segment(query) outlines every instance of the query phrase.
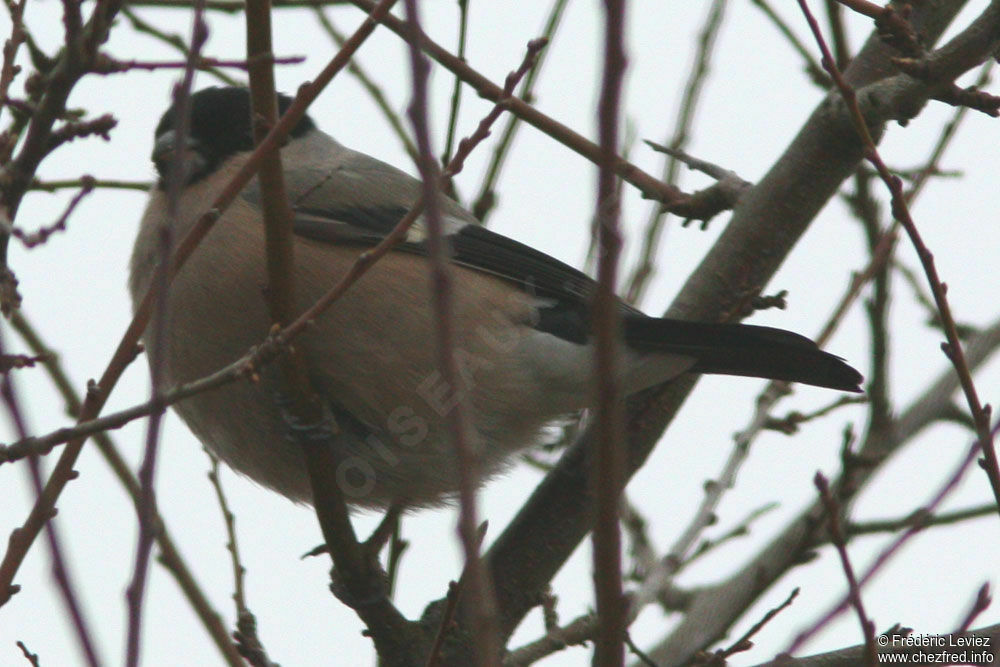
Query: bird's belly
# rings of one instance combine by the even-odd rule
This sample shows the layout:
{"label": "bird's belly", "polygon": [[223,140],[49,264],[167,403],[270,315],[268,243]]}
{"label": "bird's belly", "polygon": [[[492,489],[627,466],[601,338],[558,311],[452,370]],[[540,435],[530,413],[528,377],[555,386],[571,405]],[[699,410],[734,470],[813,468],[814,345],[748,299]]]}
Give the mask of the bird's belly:
{"label": "bird's belly", "polygon": [[[502,302],[511,295],[468,291],[468,276],[456,304],[454,350],[460,377],[454,386],[447,384],[438,369],[432,299],[423,258],[390,254],[292,343],[305,353],[310,375],[339,430],[332,437],[339,484],[350,504],[379,508],[395,502],[411,506],[433,505],[447,500],[457,489],[459,476],[448,422],[461,404],[480,480],[499,471],[511,452],[534,443],[542,426],[564,409],[547,405],[524,358],[524,326],[518,320],[528,306]],[[246,262],[246,255],[217,244],[195,254],[172,285],[167,371],[174,384],[196,380],[241,357],[266,337],[270,325],[261,287],[266,279],[262,262]],[[276,363],[257,371],[255,381],[245,379],[185,400],[176,409],[195,434],[234,469],[297,501],[309,501],[311,495],[300,449],[281,411]],[[297,287],[301,310],[334,285],[358,252],[353,249],[332,254],[328,247],[297,244]]]}

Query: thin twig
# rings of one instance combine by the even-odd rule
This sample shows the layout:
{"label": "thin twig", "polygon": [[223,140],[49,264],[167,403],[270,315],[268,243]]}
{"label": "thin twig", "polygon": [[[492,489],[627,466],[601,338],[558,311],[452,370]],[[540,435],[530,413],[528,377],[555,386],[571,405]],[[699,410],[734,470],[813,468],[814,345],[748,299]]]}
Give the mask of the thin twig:
{"label": "thin twig", "polygon": [[[138,519],[138,534],[133,574],[126,591],[128,607],[128,623],[126,641],[126,666],[135,667],[139,664],[142,618],[149,564],[158,526],[155,490],[155,473],[159,447],[160,429],[166,408],[161,399],[166,391],[167,311],[170,278],[167,268],[175,239],[170,224],[158,229],[158,247],[160,262],[152,277],[151,284],[157,295],[154,305],[153,325],[147,338],[147,351],[150,369],[152,410],[148,421],[143,458],[138,475],[141,490],[137,509]],[[202,0],[197,0],[192,19],[191,47],[182,79],[175,89],[175,104],[180,111],[175,129],[177,139],[167,177],[167,214],[174,220],[179,214],[180,191],[183,185],[184,155],[190,122],[188,112],[196,62],[208,38],[208,29],[204,21]]]}
{"label": "thin twig", "polygon": [[572,646],[582,644],[593,639],[598,631],[598,617],[593,614],[585,614],[564,626],[548,629],[545,635],[539,639],[509,652],[506,656],[503,663],[503,667],[526,667],[549,655]]}
{"label": "thin twig", "polygon": [[[975,441],[951,474],[923,507],[925,512],[933,513],[947,497],[951,494],[968,471],[981,449],[980,443]],[[901,547],[924,528],[918,525],[910,527],[900,536],[894,540],[881,551],[858,580],[857,584],[859,589],[863,586],[882,569],[883,565],[897,553]],[[850,603],[850,592],[836,604],[821,616],[803,632],[799,633],[786,652],[791,654],[795,652],[834,618],[844,611]],[[1000,423],[990,431],[992,437],[1000,428]]]}
{"label": "thin twig", "polygon": [[814,482],[826,511],[827,524],[831,540],[836,549],[848,583],[848,597],[858,616],[866,648],[867,665],[874,667],[878,664],[878,649],[875,638],[875,626],[866,613],[862,599],[860,589],[851,560],[847,551],[845,535],[841,525],[841,508],[830,492],[829,483],[825,476],[817,472],[814,478]]}
{"label": "thin twig", "polygon": [[236,517],[229,505],[222,486],[220,476],[220,462],[217,456],[210,450],[206,448],[204,450],[210,461],[209,480],[216,494],[216,498],[223,517],[227,538],[226,550],[230,552],[231,563],[233,571],[234,587],[233,597],[238,617],[247,610],[244,581],[246,572],[240,557],[235,525]]}
{"label": "thin twig", "polygon": [[[696,55],[684,87],[679,108],[672,135],[668,142],[671,149],[683,150],[689,142],[698,104],[705,89],[712,58],[729,0],[713,0],[698,36]],[[655,271],[655,258],[658,254],[666,220],[666,213],[661,205],[653,204],[644,229],[642,250],[628,283],[626,299],[629,303],[638,303]],[[671,154],[665,161],[661,174],[662,181],[669,183],[677,183],[680,163],[678,158]]]}
{"label": "thin twig", "polygon": [[989,582],[985,582],[979,589],[975,599],[966,615],[956,631],[956,634],[962,634],[968,632],[976,618],[989,607],[992,602],[992,596]]}
{"label": "thin twig", "polygon": [[227,540],[226,548],[230,555],[234,584],[233,598],[236,610],[237,630],[232,634],[237,643],[240,651],[254,667],[272,667],[272,663],[268,657],[257,632],[257,620],[246,603],[245,581],[246,569],[241,560],[236,533],[236,518],[228,503],[220,478],[220,462],[217,456],[206,447],[204,450],[210,461],[209,480],[215,492],[217,501],[223,517]]}
{"label": "thin twig", "polygon": [[[446,164],[451,158],[455,140],[461,103],[462,81],[456,76],[453,85],[445,142],[441,157],[441,163]],[[456,54],[460,59],[465,60],[466,56],[469,10],[468,0],[457,0],[459,15],[458,38],[458,46]]]}
{"label": "thin twig", "polygon": [[[429,64],[420,49],[421,28],[416,0],[406,0],[406,17],[412,29],[408,41],[412,82],[412,99],[409,111],[418,150],[418,165],[422,180],[432,296],[432,307],[435,321],[437,364],[445,386],[456,388],[461,386],[458,364],[455,355],[455,324],[453,318],[453,271],[447,259],[448,250],[443,239],[443,223],[438,192],[440,178],[430,139],[427,91]],[[495,599],[479,551],[476,487],[479,478],[477,461],[473,454],[482,444],[476,440],[478,433],[471,428],[468,402],[457,400],[446,416],[448,432],[454,449],[458,480],[459,516],[458,529],[465,557],[463,583],[468,601],[466,608],[471,611],[472,641],[476,664],[483,667],[497,664],[501,650]]]}
{"label": "thin twig", "polygon": [[[131,8],[140,3],[130,2],[122,8],[122,13],[128,20],[135,31],[149,35],[162,42],[178,50],[186,59],[189,55],[189,50],[183,39],[175,34],[167,34],[142,18]],[[226,85],[235,86],[242,84],[219,68],[211,67],[206,71]],[[159,7],[163,0],[155,0],[155,4]],[[194,0],[190,0],[184,4],[189,7]],[[206,8],[210,3],[206,1]]]}
{"label": "thin twig", "polygon": [[[340,5],[345,4],[346,0],[275,0],[271,3],[275,9],[294,8]],[[206,0],[205,8],[209,10],[232,13],[245,12],[248,3],[244,0]],[[195,0],[130,0],[130,4],[134,5],[161,8],[190,9]]]}
{"label": "thin twig", "polygon": [[[135,70],[150,71],[169,69],[183,69],[190,66],[188,60],[174,61],[156,61],[120,60],[109,57],[105,57],[98,61],[94,69],[94,73],[103,74],[128,73]],[[193,65],[195,69],[202,71],[211,71],[217,68],[226,68],[247,70],[255,64],[249,59],[245,60],[223,59],[204,56],[198,56]],[[294,56],[278,57],[268,54],[258,57],[271,63],[281,65],[300,64],[306,61],[305,56]]]}
{"label": "thin twig", "polygon": [[[506,96],[504,90],[422,33],[419,37],[421,49],[437,62],[472,86],[480,96],[495,103],[504,98],[506,109],[598,166],[604,160],[600,147],[565,125],[542,113],[517,96]],[[615,157],[612,168],[617,175],[640,190],[644,196],[660,201],[674,211],[698,219],[705,212],[689,211],[687,197],[675,187],[661,181],[620,157]],[[392,15],[387,15],[381,19],[385,26],[405,39],[410,40],[413,32],[410,24]],[[368,12],[374,7],[373,0],[347,0]]]}
{"label": "thin twig", "polygon": [[[357,60],[353,59],[347,65],[348,72],[355,77],[376,104],[395,134],[402,144],[405,151],[415,162],[417,158],[417,150],[407,132],[399,115],[389,102],[379,84],[374,81],[362,67]],[[338,46],[338,48],[342,47],[347,38],[337,28],[326,14],[321,7],[315,7],[314,12],[320,24]]]}
{"label": "thin twig", "polygon": [[849,522],[845,528],[846,534],[852,537],[863,535],[894,532],[918,526],[922,528],[949,525],[983,517],[996,512],[996,505],[992,503],[985,505],[931,515],[922,509],[912,512],[904,517],[889,519]]}
{"label": "thin twig", "polygon": [[752,4],[756,5],[786,39],[789,44],[803,61],[805,70],[811,81],[823,89],[829,88],[830,84],[829,78],[814,57],[810,49],[797,36],[791,28],[765,0],[751,0]]}
{"label": "thin twig", "polygon": [[38,655],[31,652],[25,644],[20,639],[15,643],[21,650],[26,660],[34,667],[41,667]]}
{"label": "thin twig", "polygon": [[92,192],[94,188],[94,183],[84,179],[80,189],[72,198],[64,211],[54,223],[48,226],[44,226],[33,232],[26,232],[16,227],[10,232],[14,237],[19,239],[27,248],[32,248],[45,243],[51,235],[65,230],[68,219],[82,199]]}
{"label": "thin twig", "polygon": [[0,67],[0,100],[7,100],[10,86],[18,72],[17,59],[17,53],[21,44],[25,42],[27,35],[23,20],[24,10],[27,0],[20,0],[16,2],[9,2],[8,6],[11,24],[11,34],[4,44],[2,53],[3,61]]}
{"label": "thin twig", "polygon": [[[51,573],[69,616],[74,633],[86,663],[92,667],[104,664],[98,655],[91,628],[91,624],[86,617],[70,572],[56,525],[49,519],[44,525],[51,559]],[[26,436],[27,427],[16,389],[14,376],[9,373],[0,377],[0,397],[16,430],[21,437]],[[40,498],[43,493],[42,467],[38,457],[32,457],[28,459],[29,475],[36,496]],[[16,532],[9,537],[11,542],[18,540],[20,536]],[[4,344],[0,339],[0,353],[4,352]]]}
{"label": "thin twig", "polygon": [[28,189],[49,192],[55,192],[62,189],[75,189],[84,187],[84,183],[91,183],[94,189],[115,189],[132,190],[144,192],[148,191],[153,185],[153,181],[131,181],[112,179],[100,179],[87,175],[76,179],[52,180],[43,181],[38,179],[33,180]]}
{"label": "thin twig", "polygon": [[730,657],[736,653],[748,650],[752,646],[750,639],[754,636],[776,616],[785,609],[790,607],[801,590],[797,587],[792,590],[787,598],[778,606],[769,610],[766,614],[745,633],[735,641],[726,649],[717,652],[716,656],[724,660]]}
{"label": "thin twig", "polygon": [[[474,216],[485,224],[488,216],[496,204],[496,195],[495,188],[503,165],[509,155],[513,141],[521,124],[521,118],[512,114],[508,118],[504,127],[500,133],[478,192],[469,208]],[[517,96],[528,102],[533,102],[535,84],[540,74],[548,50],[540,52],[535,66],[528,72]],[[554,0],[553,4],[541,34],[541,39],[550,42],[559,26],[568,0]]]}
{"label": "thin twig", "polygon": [[[854,91],[840,73],[805,0],[798,1],[823,55],[823,67],[829,72],[849,109],[854,126],[865,147],[865,157],[875,168],[891,193],[893,214],[907,232],[924,269],[941,318],[947,341],[941,348],[954,366],[974,420],[984,459],[983,468],[990,482],[1000,513],[1000,466],[993,443],[990,426],[990,406],[981,404],[970,370],[946,293],[947,289],[938,276],[933,255],[924,243],[910,212],[900,179],[889,172],[876,147]],[[985,10],[976,22],[996,27],[1000,20],[1000,5],[993,3]],[[855,9],[860,0],[851,0],[849,6]]]}
{"label": "thin twig", "polygon": [[444,642],[453,625],[461,589],[461,582],[450,581],[448,585],[448,590],[446,596],[446,604],[441,616],[437,631],[430,651],[424,667],[436,667],[439,663]]}
{"label": "thin twig", "polygon": [[[156,538],[159,549],[158,560],[171,574],[210,637],[217,647],[224,661],[231,667],[242,667],[243,662],[221,621],[220,616],[210,603],[179,552],[162,518],[158,516]],[[11,324],[25,342],[37,355],[45,357],[44,367],[66,405],[66,411],[71,417],[81,414],[82,403],[72,383],[66,375],[56,355],[52,353],[20,311],[11,317]],[[139,500],[140,486],[131,469],[106,433],[98,432],[93,435],[98,449],[137,509]]]}
{"label": "thin twig", "polygon": [[620,206],[618,182],[612,165],[618,150],[621,95],[627,61],[624,39],[625,4],[622,0],[604,0],[604,56],[601,91],[598,103],[598,129],[601,157],[598,179],[595,233],[599,255],[596,287],[591,309],[595,339],[595,425],[597,433],[591,463],[591,475],[596,507],[593,532],[593,572],[597,615],[600,621],[595,643],[593,663],[596,667],[613,667],[624,664],[624,641],[627,624],[626,601],[623,593],[619,507],[625,480],[624,417],[620,376],[619,333],[621,314],[616,289],[618,265],[622,247],[622,238],[619,226]]}

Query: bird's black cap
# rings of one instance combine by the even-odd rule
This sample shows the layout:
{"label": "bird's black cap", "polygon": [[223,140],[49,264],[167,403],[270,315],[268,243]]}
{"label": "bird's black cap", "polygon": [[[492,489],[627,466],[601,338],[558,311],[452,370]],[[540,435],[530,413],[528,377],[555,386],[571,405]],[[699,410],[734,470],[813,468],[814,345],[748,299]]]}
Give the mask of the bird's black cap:
{"label": "bird's black cap", "polygon": [[[209,173],[223,161],[236,153],[253,150],[253,140],[249,89],[242,87],[210,87],[191,94],[190,102],[190,114],[189,139],[198,146],[198,151],[207,164],[205,171]],[[157,140],[176,128],[178,109],[175,102],[163,115],[156,128],[155,136]],[[308,116],[304,116],[290,133],[292,137],[300,137],[316,126]],[[278,93],[279,114],[284,113],[292,103],[292,97]]]}

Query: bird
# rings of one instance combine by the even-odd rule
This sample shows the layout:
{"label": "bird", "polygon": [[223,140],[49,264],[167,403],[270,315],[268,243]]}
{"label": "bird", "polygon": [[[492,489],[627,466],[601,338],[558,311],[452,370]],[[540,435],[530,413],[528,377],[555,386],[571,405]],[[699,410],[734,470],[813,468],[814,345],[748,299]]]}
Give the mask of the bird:
{"label": "bird", "polygon": [[[460,402],[469,425],[470,443],[481,482],[499,474],[526,448],[541,441],[547,426],[587,409],[593,398],[594,352],[589,310],[596,283],[584,273],[533,248],[487,229],[453,199],[440,195],[444,234],[452,263],[454,352],[460,375],[456,387],[445,384],[437,365],[426,228],[420,219],[401,244],[385,256],[295,341],[306,359],[309,379],[340,428],[331,441],[338,483],[348,504],[359,509],[435,507],[454,500],[460,479],[446,420]],[[296,307],[303,312],[342,277],[362,251],[379,242],[421,196],[421,182],[397,168],[338,143],[305,114],[280,150],[293,221]],[[266,338],[271,328],[265,296],[267,278],[260,187],[255,178],[246,186],[172,280],[167,296],[162,371],[169,384],[188,383],[232,363]],[[742,324],[706,323],[651,317],[621,301],[620,387],[628,395],[690,373],[748,376],[803,383],[848,392],[861,392],[862,374],[806,337],[780,329]],[[160,179],[150,190],[130,261],[129,291],[136,308],[149,288],[159,261],[161,232],[167,227],[181,239],[254,150],[249,89],[231,86],[205,88],[189,96],[189,129],[183,145],[182,184],[171,216],[166,181],[177,146],[178,103],[167,108],[156,127],[152,158]],[[259,382],[238,382],[182,400],[173,407],[200,441],[235,470],[299,503],[312,502],[305,460],[281,407],[279,378],[273,364],[261,370]],[[283,114],[292,98],[279,94],[278,107]]]}

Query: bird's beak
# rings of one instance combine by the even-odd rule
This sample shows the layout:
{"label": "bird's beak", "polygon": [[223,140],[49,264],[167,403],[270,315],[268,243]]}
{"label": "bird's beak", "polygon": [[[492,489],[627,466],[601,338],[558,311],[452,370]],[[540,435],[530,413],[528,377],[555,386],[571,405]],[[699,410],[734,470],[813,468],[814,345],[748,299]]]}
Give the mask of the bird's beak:
{"label": "bird's beak", "polygon": [[178,155],[175,131],[171,130],[161,135],[155,142],[151,157],[160,176],[161,185],[167,182],[171,176],[179,178],[182,184],[187,184],[196,180],[205,174],[208,166],[198,141],[189,137],[185,139],[183,150],[180,151],[180,159],[177,171],[171,172]]}

